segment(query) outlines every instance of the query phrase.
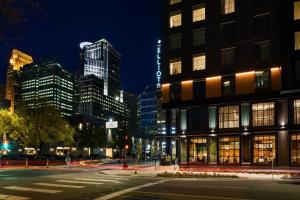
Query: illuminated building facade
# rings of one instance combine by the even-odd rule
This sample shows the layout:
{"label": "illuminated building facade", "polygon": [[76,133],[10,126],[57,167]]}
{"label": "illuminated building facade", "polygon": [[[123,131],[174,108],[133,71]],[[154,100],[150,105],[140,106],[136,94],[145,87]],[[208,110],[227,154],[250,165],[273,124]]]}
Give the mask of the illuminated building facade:
{"label": "illuminated building facade", "polygon": [[73,107],[74,85],[73,75],[69,72],[62,68],[62,67],[59,63],[51,62],[46,63],[42,63],[26,65],[22,69],[19,73],[20,81],[20,99],[22,103],[30,108],[36,108],[45,103],[51,105],[60,110],[63,116],[71,116],[73,113]]}
{"label": "illuminated building facade", "polygon": [[166,111],[166,135],[161,134],[161,138],[167,141],[167,153],[174,158],[178,158],[182,165],[205,164],[236,165],[269,165],[273,162],[279,166],[300,165],[300,83],[300,1],[296,0],[290,1],[276,0],[272,1],[260,0],[239,1],[235,0],[201,1],[177,0],[164,0],[164,32],[162,52],[162,78],[161,95],[163,106]]}
{"label": "illuminated building facade", "polygon": [[18,78],[17,73],[21,70],[24,65],[32,63],[33,61],[32,57],[16,49],[13,49],[12,52],[7,71],[6,78],[6,99],[10,101],[10,111],[14,113],[15,109],[18,99]]}
{"label": "illuminated building facade", "polygon": [[102,39],[94,43],[88,42],[82,42],[80,45],[81,50],[80,54],[81,64],[81,72],[84,76],[88,75],[93,74],[104,81],[104,88],[103,93],[107,96],[117,97],[119,95],[120,87],[120,72],[121,56],[112,46],[107,40]]}

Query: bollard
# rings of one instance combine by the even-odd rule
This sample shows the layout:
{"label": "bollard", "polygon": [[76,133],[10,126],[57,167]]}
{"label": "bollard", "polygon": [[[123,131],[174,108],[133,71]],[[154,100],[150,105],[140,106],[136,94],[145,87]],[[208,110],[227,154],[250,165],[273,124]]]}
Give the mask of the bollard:
{"label": "bollard", "polygon": [[25,164],[27,169],[28,167],[28,158],[26,158],[26,163]]}

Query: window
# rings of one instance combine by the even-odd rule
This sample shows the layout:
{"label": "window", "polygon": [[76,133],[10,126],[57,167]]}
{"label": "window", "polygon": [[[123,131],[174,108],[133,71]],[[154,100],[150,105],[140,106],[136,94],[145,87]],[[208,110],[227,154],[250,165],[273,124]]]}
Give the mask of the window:
{"label": "window", "polygon": [[180,11],[176,11],[178,12],[171,13],[170,18],[170,28],[178,27],[182,25],[182,16]]}
{"label": "window", "polygon": [[169,0],[169,4],[172,5],[176,4],[181,2],[181,0]]}
{"label": "window", "polygon": [[271,54],[271,41],[263,41],[265,42],[256,43],[255,46],[257,59],[262,60],[270,58]]}
{"label": "window", "polygon": [[255,85],[257,89],[264,88],[269,88],[270,86],[270,70],[265,70],[263,71],[256,71],[255,74]]}
{"label": "window", "polygon": [[300,18],[300,1],[294,1],[294,20],[299,20]]}
{"label": "window", "polygon": [[194,55],[193,58],[193,71],[205,70],[206,66],[206,56],[205,54],[202,54],[198,55]]}
{"label": "window", "polygon": [[222,49],[221,52],[221,65],[224,66],[233,65],[235,62],[235,49],[234,47],[232,48]]}
{"label": "window", "polygon": [[193,8],[193,22],[196,22],[205,20],[205,6],[203,3],[202,5],[196,6]]}
{"label": "window", "polygon": [[172,50],[181,48],[181,34],[174,34],[170,36],[169,41],[170,49],[172,49]]}
{"label": "window", "polygon": [[277,158],[276,157],[276,140],[275,136],[271,135],[263,135],[259,136],[254,136],[253,141],[253,163],[256,164],[271,164],[273,159]]}
{"label": "window", "polygon": [[225,41],[232,40],[235,38],[235,22],[227,22],[229,23],[225,23],[221,24],[222,35],[222,39]]}
{"label": "window", "polygon": [[295,50],[300,50],[300,31],[294,33],[295,41]]}
{"label": "window", "polygon": [[239,126],[239,106],[228,106],[226,107],[220,107],[219,110],[219,128],[223,129],[226,128],[238,128]]}
{"label": "window", "polygon": [[252,107],[252,115],[253,119],[252,120],[252,124],[254,127],[265,126],[273,126],[275,123],[275,106],[274,102],[269,102],[271,103],[263,103],[253,104]]}
{"label": "window", "polygon": [[234,94],[235,84],[234,85],[235,81],[234,83],[235,77],[233,76],[228,76],[226,77],[222,77],[222,95],[232,95]]}
{"label": "window", "polygon": [[270,15],[269,13],[265,13],[260,15],[254,16],[254,27],[255,33],[259,35],[263,34],[270,33],[271,29],[270,20]]}
{"label": "window", "polygon": [[238,164],[240,161],[240,138],[238,137],[220,137],[219,140],[219,162],[223,164]]}
{"label": "window", "polygon": [[180,59],[175,59],[177,60],[171,60],[170,63],[170,75],[179,74],[182,72],[182,63]]}
{"label": "window", "polygon": [[193,33],[193,44],[196,45],[201,45],[205,44],[205,29],[197,29],[199,30],[194,30]]}
{"label": "window", "polygon": [[292,134],[291,139],[291,163],[295,165],[300,165],[300,134],[298,133],[296,134]]}
{"label": "window", "polygon": [[294,100],[294,124],[300,124],[300,100]]}
{"label": "window", "polygon": [[170,96],[172,101],[177,101],[181,100],[181,85],[179,84],[172,84],[170,90]]}
{"label": "window", "polygon": [[222,12],[222,14],[227,14],[235,12],[235,0],[221,0]]}
{"label": "window", "polygon": [[207,146],[207,138],[203,137],[198,137],[200,138],[191,138],[189,141],[189,162],[207,163],[207,155],[208,151]]}

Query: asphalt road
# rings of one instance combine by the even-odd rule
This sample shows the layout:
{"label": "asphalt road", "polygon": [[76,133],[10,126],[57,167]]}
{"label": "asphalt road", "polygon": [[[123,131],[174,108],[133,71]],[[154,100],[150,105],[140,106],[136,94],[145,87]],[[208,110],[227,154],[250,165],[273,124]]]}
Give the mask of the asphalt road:
{"label": "asphalt road", "polygon": [[11,200],[24,200],[28,199],[43,200],[104,200],[108,199],[121,200],[160,200],[164,199],[177,200],[181,199],[186,200],[200,200],[204,199],[221,200],[233,200],[256,199],[266,200],[270,199],[275,200],[279,199],[300,200],[300,185],[283,183],[276,181],[251,180],[231,179],[202,179],[188,180],[184,179],[176,180],[172,179],[122,176],[116,176],[104,175],[96,171],[86,171],[82,172],[64,171],[30,170],[0,170],[0,200],[4,199]]}

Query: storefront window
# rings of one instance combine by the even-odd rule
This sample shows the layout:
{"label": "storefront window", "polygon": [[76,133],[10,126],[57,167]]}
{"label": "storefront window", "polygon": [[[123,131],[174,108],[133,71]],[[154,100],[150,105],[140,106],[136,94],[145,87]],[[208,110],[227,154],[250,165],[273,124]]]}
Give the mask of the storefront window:
{"label": "storefront window", "polygon": [[300,133],[296,134],[293,134],[291,137],[291,163],[295,165],[300,165]]}
{"label": "storefront window", "polygon": [[219,110],[219,128],[223,129],[224,128],[238,128],[239,126],[239,106],[228,106],[226,107],[220,107]]}
{"label": "storefront window", "polygon": [[294,100],[294,124],[300,124],[300,100]]}
{"label": "storefront window", "polygon": [[275,122],[275,106],[274,102],[271,102],[267,103],[262,103],[254,104],[252,105],[253,123],[252,123],[254,127],[265,126],[273,126]]}
{"label": "storefront window", "polygon": [[189,162],[196,162],[203,163],[207,163],[207,138],[201,137],[197,138],[191,138],[189,141]]}
{"label": "storefront window", "polygon": [[240,161],[240,137],[220,137],[219,142],[219,162],[222,164],[238,164]]}
{"label": "storefront window", "polygon": [[260,136],[254,136],[253,141],[253,163],[256,164],[271,164],[273,159],[277,158],[276,157],[276,140],[275,136],[269,135],[264,135]]}

